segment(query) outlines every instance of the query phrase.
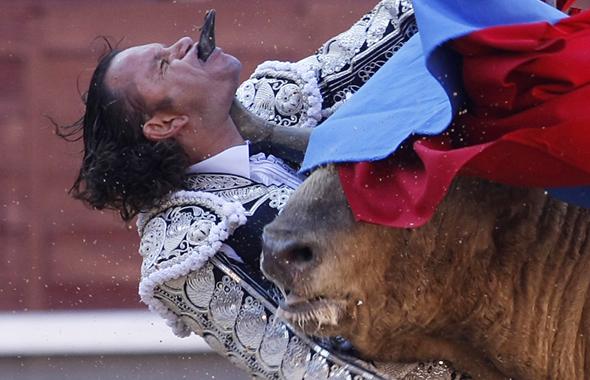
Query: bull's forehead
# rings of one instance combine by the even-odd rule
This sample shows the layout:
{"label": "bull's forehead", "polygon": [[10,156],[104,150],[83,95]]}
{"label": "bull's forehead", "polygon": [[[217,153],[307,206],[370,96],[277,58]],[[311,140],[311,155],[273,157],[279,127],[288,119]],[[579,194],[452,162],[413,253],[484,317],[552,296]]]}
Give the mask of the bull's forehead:
{"label": "bull's forehead", "polygon": [[339,202],[346,204],[346,201],[342,187],[340,183],[338,173],[334,166],[329,166],[317,169],[309,176],[292,196],[293,203],[306,204],[306,203]]}
{"label": "bull's forehead", "polygon": [[277,220],[291,223],[295,222],[298,223],[316,221],[324,221],[332,223],[345,222],[351,218],[350,210],[341,185],[340,185],[338,173],[333,166],[329,166],[318,169],[311,174],[295,192],[291,197],[285,208]]}

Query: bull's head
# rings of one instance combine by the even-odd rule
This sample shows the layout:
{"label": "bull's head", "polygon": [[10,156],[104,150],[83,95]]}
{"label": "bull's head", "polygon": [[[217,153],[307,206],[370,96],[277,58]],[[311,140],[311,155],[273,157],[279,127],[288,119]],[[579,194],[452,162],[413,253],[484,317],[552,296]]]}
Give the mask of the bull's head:
{"label": "bull's head", "polygon": [[[383,352],[379,344],[385,340],[374,337],[387,335],[398,339],[417,333],[420,327],[425,327],[443,311],[442,303],[446,301],[436,282],[449,282],[445,275],[432,275],[437,271],[443,273],[449,269],[448,256],[441,252],[434,253],[439,219],[420,229],[393,229],[355,221],[344,194],[335,169],[329,166],[315,171],[294,194],[277,219],[266,227],[263,236],[262,271],[285,291],[286,298],[280,309],[281,316],[311,335],[344,335],[366,354]],[[449,245],[455,246],[459,243],[449,241]]]}
{"label": "bull's head", "polygon": [[[282,212],[282,216],[266,227],[263,236],[264,252],[262,260],[262,268],[265,274],[284,290],[286,297],[281,309],[282,316],[310,333],[326,333],[353,323],[361,309],[356,306],[365,302],[368,296],[359,286],[355,286],[354,281],[366,281],[354,263],[347,261],[359,255],[361,243],[352,231],[359,228],[354,221],[336,175],[320,175],[326,171],[322,169],[313,174],[292,197]],[[349,278],[349,288],[342,288],[340,281],[341,277]],[[371,275],[370,279],[379,280]],[[329,254],[338,251],[337,255]]]}

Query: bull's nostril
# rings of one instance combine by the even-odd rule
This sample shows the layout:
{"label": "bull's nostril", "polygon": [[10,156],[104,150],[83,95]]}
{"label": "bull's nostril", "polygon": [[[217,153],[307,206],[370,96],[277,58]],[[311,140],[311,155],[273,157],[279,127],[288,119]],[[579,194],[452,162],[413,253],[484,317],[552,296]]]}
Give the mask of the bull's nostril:
{"label": "bull's nostril", "polygon": [[261,264],[261,268],[266,277],[270,279],[281,287],[289,287],[305,272],[313,268],[317,260],[313,247],[315,245],[304,242],[299,239],[282,238],[267,227],[264,232],[262,246],[263,250]]}
{"label": "bull's nostril", "polygon": [[300,262],[307,262],[312,260],[313,258],[312,250],[308,247],[303,247],[296,249],[294,253],[296,260]]}
{"label": "bull's nostril", "polygon": [[287,261],[291,261],[297,264],[298,263],[302,264],[307,263],[313,260],[313,254],[312,249],[306,246],[296,247],[289,250],[285,253],[285,258]]}

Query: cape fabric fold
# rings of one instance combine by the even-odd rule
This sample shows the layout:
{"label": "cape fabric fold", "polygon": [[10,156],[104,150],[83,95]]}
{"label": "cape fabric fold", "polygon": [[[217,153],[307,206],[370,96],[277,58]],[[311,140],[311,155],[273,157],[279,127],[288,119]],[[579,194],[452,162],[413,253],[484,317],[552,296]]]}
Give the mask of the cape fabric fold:
{"label": "cape fabric fold", "polygon": [[[364,147],[345,146],[332,151],[324,148],[325,155],[340,153],[323,161],[309,149],[305,168],[328,162],[381,161],[349,163],[338,166],[341,182],[356,217],[361,220],[397,227],[416,227],[428,221],[457,174],[472,175],[516,186],[551,187],[590,185],[590,115],[585,108],[590,95],[590,16],[588,12],[564,19],[562,14],[536,0],[515,2],[497,1],[475,2],[440,0],[414,0],[423,53],[422,63],[430,70],[422,70],[432,79],[421,82],[417,80],[408,90],[389,83],[396,90],[387,92],[385,83],[378,83],[381,93],[364,92],[377,103],[384,97],[393,108],[398,95],[405,93],[404,104],[416,103],[414,110],[425,123],[415,125],[416,117],[405,120],[398,115],[387,120],[383,109],[378,114],[382,119],[376,128],[386,125],[397,132],[389,134],[380,132],[375,156],[370,157],[371,147],[362,136],[373,126],[371,110],[380,107],[361,97],[361,90],[341,108],[343,114],[354,117],[356,142],[363,141]],[[561,189],[556,193],[570,201],[584,199],[588,189]],[[405,141],[404,145],[416,155],[409,161],[399,151],[391,155]],[[386,65],[390,79],[404,70]],[[346,118],[325,121],[335,123],[341,134]],[[439,90],[414,92],[422,84]],[[424,104],[412,95],[431,94]],[[324,136],[320,125],[315,143],[319,143]],[[357,109],[353,101],[365,103],[365,110]],[[408,107],[402,112],[413,113]]]}
{"label": "cape fabric fold", "polygon": [[395,151],[399,145],[412,134],[436,135],[448,128],[458,104],[462,102],[460,58],[456,53],[442,45],[447,41],[487,27],[549,20],[555,22],[564,17],[564,14],[538,0],[489,0],[483,1],[461,0],[414,0],[413,2],[419,33],[413,37],[380,68],[358,91],[329,118],[313,131],[301,170],[306,171],[327,163],[370,161],[385,158]]}

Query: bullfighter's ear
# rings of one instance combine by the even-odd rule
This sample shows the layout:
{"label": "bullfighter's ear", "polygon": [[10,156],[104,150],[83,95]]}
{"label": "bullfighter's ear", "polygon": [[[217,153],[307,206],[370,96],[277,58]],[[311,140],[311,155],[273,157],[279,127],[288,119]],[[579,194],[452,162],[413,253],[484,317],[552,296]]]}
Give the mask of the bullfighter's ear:
{"label": "bullfighter's ear", "polygon": [[145,122],[142,128],[144,136],[149,140],[154,141],[158,141],[170,138],[176,136],[182,129],[182,128],[188,124],[189,117],[185,115],[179,115],[163,113],[157,113],[146,122]]}

